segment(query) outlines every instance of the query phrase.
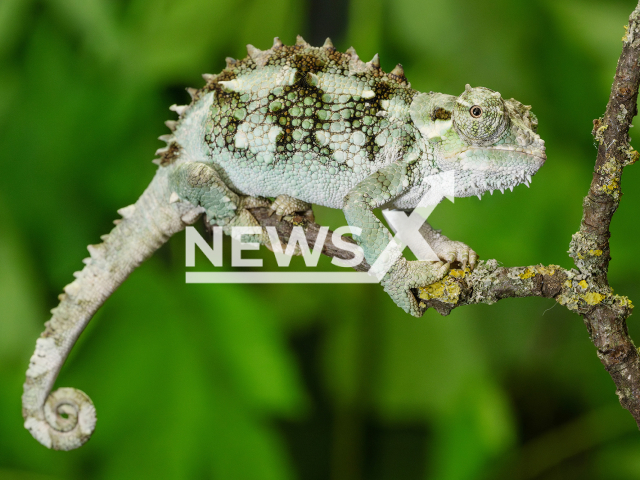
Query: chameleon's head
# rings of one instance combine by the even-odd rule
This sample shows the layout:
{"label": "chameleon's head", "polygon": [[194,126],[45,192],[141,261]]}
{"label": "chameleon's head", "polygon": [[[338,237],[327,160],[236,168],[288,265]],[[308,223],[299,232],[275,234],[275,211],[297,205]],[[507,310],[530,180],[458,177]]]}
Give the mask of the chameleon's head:
{"label": "chameleon's head", "polygon": [[536,132],[537,120],[529,108],[514,99],[503,100],[499,93],[483,87],[472,88],[467,84],[465,91],[458,97],[436,93],[420,94],[413,99],[410,111],[413,122],[419,129],[424,139],[433,146],[434,160],[440,171],[455,171],[455,197],[478,195],[496,189],[512,188],[521,183],[529,184],[531,178],[544,163],[546,158],[544,142]]}

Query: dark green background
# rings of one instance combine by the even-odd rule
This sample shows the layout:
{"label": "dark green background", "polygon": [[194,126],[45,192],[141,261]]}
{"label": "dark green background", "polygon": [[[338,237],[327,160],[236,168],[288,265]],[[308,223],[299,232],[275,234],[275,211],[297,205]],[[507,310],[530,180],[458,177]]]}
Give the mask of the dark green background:
{"label": "dark green background", "polygon": [[[166,107],[188,100],[183,87],[204,85],[200,73],[221,71],[225,56],[245,57],[245,43],[268,49],[275,35],[290,45],[299,32],[315,45],[331,34],[339,50],[353,45],[365,61],[378,51],[385,71],[401,61],[414,88],[458,95],[466,84],[487,86],[534,107],[549,158],[529,189],[521,185],[512,193],[444,202],[430,220],[452,238],[469,243],[484,259],[495,258],[507,266],[541,263],[573,266],[566,253],[572,232],[576,232],[596,153],[590,133],[593,120],[604,112],[626,21],[635,1],[391,0],[276,1],[146,0],[0,0],[0,480],[88,479],[151,479],[300,480],[627,479],[640,477],[640,435],[631,416],[619,406],[613,384],[599,362],[580,317],[545,299],[515,299],[458,309],[445,318],[430,310],[421,320],[405,315],[376,285],[185,285],[184,234],[177,235],[123,285],[97,314],[62,371],[58,385],[77,387],[88,393],[96,404],[99,421],[93,440],[75,452],[52,452],[39,445],[22,426],[20,398],[29,357],[58,294],[87,255],[86,246],[110,230],[117,209],[134,202],[154,173],[153,152],[163,144],[155,138],[168,132],[162,121],[176,116]],[[640,166],[625,171],[623,200],[612,226],[611,282],[617,293],[640,299],[637,277],[640,194]],[[345,224],[340,211],[317,209],[319,222],[334,227]],[[640,338],[635,316],[630,318],[630,332]],[[262,251],[266,264],[274,265],[272,254]],[[198,268],[209,268],[201,255]]]}

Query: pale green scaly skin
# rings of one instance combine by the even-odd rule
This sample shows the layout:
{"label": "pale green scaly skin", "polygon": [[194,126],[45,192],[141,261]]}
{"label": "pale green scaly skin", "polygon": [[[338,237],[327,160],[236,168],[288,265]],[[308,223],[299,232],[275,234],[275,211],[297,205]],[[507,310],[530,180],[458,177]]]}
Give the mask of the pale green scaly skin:
{"label": "pale green scaly skin", "polygon": [[[545,160],[544,143],[535,132],[537,121],[528,108],[514,100],[504,100],[490,89],[467,87],[459,97],[433,93],[420,93],[410,88],[400,65],[388,74],[380,69],[377,55],[368,64],[361,61],[353,49],[338,53],[328,39],[323,47],[313,48],[299,37],[295,46],[284,46],[277,38],[272,48],[262,52],[249,45],[249,57],[241,61],[227,59],[227,68],[218,75],[205,75],[206,87],[190,91],[193,99],[191,105],[171,108],[181,116],[178,122],[168,122],[173,134],[160,137],[167,142],[156,177],[136,204],[120,211],[124,217],[100,245],[90,247],[91,259],[66,289],[37,345],[26,378],[23,399],[24,424],[45,447],[67,450],[77,448],[89,439],[95,427],[95,410],[88,396],[78,390],[65,388],[49,393],[72,346],[92,316],[131,271],[173,235],[203,214],[229,232],[231,227],[259,225],[247,208],[269,205],[278,216],[309,209],[312,203],[342,209],[349,224],[363,229],[357,239],[371,265],[393,237],[371,211],[379,207],[411,210],[434,184],[434,175],[444,171],[455,172],[455,197],[475,195],[528,182]],[[474,266],[477,256],[467,245],[449,240],[426,224],[419,230],[443,262],[409,262],[399,257],[381,282],[395,303],[414,316],[422,313],[410,289],[442,279],[453,261]],[[266,234],[253,239],[269,245]]]}

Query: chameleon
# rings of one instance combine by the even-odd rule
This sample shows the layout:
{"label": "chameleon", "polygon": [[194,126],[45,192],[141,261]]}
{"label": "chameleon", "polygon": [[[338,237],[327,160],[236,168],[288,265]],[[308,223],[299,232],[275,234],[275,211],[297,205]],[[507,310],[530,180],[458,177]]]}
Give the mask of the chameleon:
{"label": "chameleon", "polygon": [[[266,206],[279,215],[310,211],[312,203],[342,210],[349,225],[360,228],[354,237],[371,265],[394,238],[373,211],[379,207],[410,211],[431,188],[440,172],[454,172],[455,197],[466,197],[527,184],[546,160],[544,142],[537,133],[538,120],[529,107],[487,88],[467,86],[459,96],[430,92],[424,94],[411,88],[400,63],[389,73],[382,71],[377,53],[370,62],[363,62],[352,47],[342,54],[328,38],[322,47],[312,47],[299,35],[295,44],[287,47],[276,36],[273,46],[265,51],[248,44],[248,56],[242,60],[226,59],[226,68],[216,75],[204,74],[205,84],[201,89],[187,89],[192,98],[188,105],[170,107],[180,118],[165,122],[172,132],[159,138],[168,144],[158,151],[156,174],[136,203],[118,211],[122,218],[100,244],[89,246],[85,266],[65,288],[38,341],[27,371],[22,400],[25,427],[45,447],[68,451],[81,446],[91,437],[96,425],[96,410],[89,396],[74,388],[51,389],[71,348],[96,311],[133,270],[173,236],[204,216],[227,233],[235,226],[259,226],[249,209]],[[380,284],[398,306],[416,317],[423,313],[411,289],[441,280],[454,262],[474,268],[478,254],[462,242],[452,241],[425,223],[419,231],[431,244],[440,261],[407,261],[402,255],[393,261]],[[266,234],[254,234],[254,240],[270,246]]]}

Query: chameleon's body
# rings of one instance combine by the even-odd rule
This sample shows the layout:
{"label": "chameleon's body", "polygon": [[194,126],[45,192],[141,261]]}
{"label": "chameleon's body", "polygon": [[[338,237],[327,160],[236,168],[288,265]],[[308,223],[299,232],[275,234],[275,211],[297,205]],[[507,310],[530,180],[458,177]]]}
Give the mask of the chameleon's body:
{"label": "chameleon's body", "polygon": [[[322,48],[311,47],[299,37],[295,46],[284,46],[277,38],[270,50],[260,51],[249,45],[249,56],[241,61],[227,60],[227,67],[220,75],[204,75],[208,83],[200,90],[190,90],[193,100],[189,106],[171,107],[180,114],[179,122],[167,122],[173,133],[162,137],[169,145],[160,151],[159,168],[151,184],[137,203],[120,211],[123,218],[100,245],[90,247],[91,259],[66,290],[38,342],[28,371],[23,398],[25,425],[44,446],[66,450],[78,447],[90,437],[95,425],[95,410],[88,397],[75,389],[60,389],[49,395],[56,376],[74,342],[94,313],[129,273],[171,236],[205,213],[210,221],[226,227],[259,225],[247,208],[270,205],[279,215],[308,209],[311,203],[342,209],[350,225],[363,229],[357,238],[370,265],[391,241],[391,235],[371,211],[378,207],[412,210],[433,185],[434,174],[453,170],[455,177],[455,197],[469,196],[526,183],[545,161],[544,143],[536,133],[537,121],[528,108],[513,99],[504,101],[496,91],[468,87],[460,97],[431,93],[423,94],[411,89],[399,65],[389,74],[380,69],[377,55],[368,64],[361,61],[353,49],[341,54],[328,41]],[[453,261],[475,265],[476,255],[469,247],[441,236],[427,226],[421,230],[443,262],[409,262],[399,257],[381,282],[394,301],[406,311],[416,315],[422,314],[410,289],[441,279]],[[268,244],[266,235],[256,239]]]}

